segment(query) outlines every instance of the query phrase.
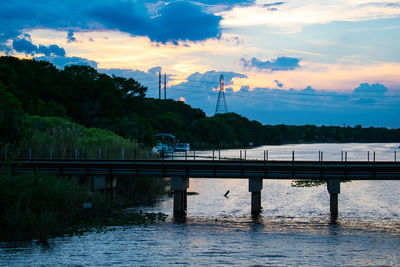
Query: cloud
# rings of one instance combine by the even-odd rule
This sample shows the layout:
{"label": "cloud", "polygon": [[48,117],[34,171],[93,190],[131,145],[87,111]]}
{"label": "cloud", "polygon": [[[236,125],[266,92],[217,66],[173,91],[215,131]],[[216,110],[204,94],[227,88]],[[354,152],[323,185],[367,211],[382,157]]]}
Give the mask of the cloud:
{"label": "cloud", "polygon": [[299,64],[300,60],[299,58],[287,57],[277,57],[279,58],[263,61],[262,61],[254,57],[250,60],[246,60],[245,58],[241,58],[240,61],[244,69],[251,69],[255,68],[259,70],[280,71],[286,71],[301,67],[300,66]]}
{"label": "cloud", "polygon": [[357,6],[360,7],[378,7],[395,8],[400,7],[400,3],[386,2],[366,2],[368,3],[363,3]]}
{"label": "cloud", "polygon": [[359,4],[367,1],[357,1],[339,0],[331,1],[328,9],[325,1],[313,0],[300,0],[296,1],[287,1],[283,8],[279,8],[279,12],[271,12],[266,16],[266,9],[271,8],[263,5],[255,5],[238,7],[220,13],[224,19],[221,24],[225,27],[243,27],[259,25],[264,25],[268,27],[274,27],[279,28],[282,32],[289,33],[300,32],[304,26],[314,24],[327,24],[332,22],[349,21],[364,21],[389,18],[398,18],[400,7],[398,1],[379,3]]}
{"label": "cloud", "polygon": [[56,45],[51,45],[47,47],[42,45],[39,45],[38,52],[46,55],[47,56],[53,55],[55,56],[64,57],[66,53],[64,49]]}
{"label": "cloud", "polygon": [[279,9],[275,7],[280,6],[286,3],[287,2],[276,2],[272,3],[269,3],[261,5],[269,11],[276,11]]}
{"label": "cloud", "polygon": [[283,87],[283,83],[281,83],[277,80],[274,80],[274,82],[275,82],[277,87],[282,88]]}
{"label": "cloud", "polygon": [[109,2],[94,6],[90,6],[86,12],[88,17],[100,24],[98,28],[117,30],[135,35],[140,35],[153,34],[154,31],[159,31],[153,21],[148,15],[147,7],[136,2],[121,1],[113,2]]}
{"label": "cloud", "polygon": [[50,62],[60,69],[64,69],[65,66],[74,65],[85,65],[97,68],[98,63],[94,61],[79,57],[72,57],[52,56],[42,56],[40,57],[35,57],[32,59],[38,60],[42,60]]}
{"label": "cloud", "polygon": [[231,84],[232,79],[236,77],[239,78],[247,78],[247,76],[243,74],[239,73],[231,72],[220,72],[213,70],[212,71],[208,71],[204,73],[201,73],[197,72],[190,75],[187,78],[188,83],[193,83],[208,84],[213,84],[215,89],[216,87],[217,89],[219,82],[220,76],[223,75],[224,77],[224,81],[225,85],[227,85]]}
{"label": "cloud", "polygon": [[273,6],[277,6],[285,4],[287,2],[276,2],[272,3],[269,3],[261,5],[264,7],[268,7],[268,8]]}
{"label": "cloud", "polygon": [[360,86],[354,89],[353,94],[354,97],[378,97],[382,96],[386,93],[388,89],[384,85],[377,83],[376,84],[362,83]]}
{"label": "cloud", "polygon": [[162,8],[159,16],[154,19],[155,23],[162,29],[155,34],[150,34],[149,37],[154,40],[159,41],[164,43],[170,41],[172,42],[182,40],[201,41],[210,38],[215,38],[220,36],[219,24],[222,18],[222,17],[211,14],[208,14],[202,11],[201,7],[188,2],[175,2],[167,5]]}
{"label": "cloud", "polygon": [[210,0],[196,0],[196,2],[202,3],[210,5],[225,5],[234,6],[238,5],[243,6],[247,6],[251,5],[255,3],[255,0],[250,0],[246,1],[240,0],[216,0],[218,1]]}
{"label": "cloud", "polygon": [[150,68],[148,71],[148,73],[154,74],[158,73],[162,71],[162,68],[159,66],[155,66],[157,67]]}
{"label": "cloud", "polygon": [[71,30],[70,30],[67,35],[67,41],[68,43],[75,42],[76,40],[76,38],[74,36],[74,32]]}
{"label": "cloud", "polygon": [[384,96],[388,89],[383,85],[378,83],[374,84],[365,83],[361,83],[359,87],[355,88],[352,94],[354,104],[355,103],[365,105],[371,105],[375,103],[380,100]]}
{"label": "cloud", "polygon": [[[256,1],[254,0],[225,0],[213,1],[215,0],[196,0],[195,2],[205,6],[207,10],[212,12],[213,13],[217,13],[231,10],[236,7],[244,7],[251,6],[256,4]],[[176,1],[180,1],[182,0],[178,0]]]}
{"label": "cloud", "polygon": [[[158,2],[152,5],[145,1],[130,1],[118,0],[114,1],[98,0],[81,2],[77,0],[44,2],[40,1],[16,0],[0,2],[0,16],[2,20],[0,27],[0,44],[4,45],[9,39],[14,39],[25,31],[35,29],[54,29],[68,32],[67,37],[68,42],[76,41],[73,33],[77,32],[103,30],[115,30],[131,34],[133,36],[148,36],[153,42],[159,42],[200,41],[212,38],[218,38],[220,34],[219,24],[222,17],[207,12],[207,8],[203,8],[199,2],[185,1]],[[238,4],[251,1],[233,1]],[[219,1],[224,4],[229,1]]]}
{"label": "cloud", "polygon": [[14,40],[13,41],[12,45],[14,49],[18,52],[20,52],[31,55],[39,54],[43,54],[46,56],[52,56],[50,55],[64,57],[66,53],[65,52],[64,48],[62,48],[56,45],[52,45],[48,46],[41,45],[37,46],[33,44],[32,43],[29,35],[25,35],[22,37],[20,37]]}
{"label": "cloud", "polygon": [[38,48],[37,46],[32,44],[30,40],[28,38],[29,36],[24,37],[26,38],[18,38],[14,40],[13,41],[12,45],[14,49],[18,52],[22,52],[26,54],[30,54],[32,55],[38,52]]}

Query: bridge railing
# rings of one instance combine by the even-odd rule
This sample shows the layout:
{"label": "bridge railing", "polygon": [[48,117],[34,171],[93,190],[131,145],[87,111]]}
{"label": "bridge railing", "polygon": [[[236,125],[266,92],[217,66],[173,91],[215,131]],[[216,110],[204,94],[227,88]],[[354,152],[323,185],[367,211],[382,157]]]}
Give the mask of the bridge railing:
{"label": "bridge railing", "polygon": [[269,150],[247,149],[223,149],[225,150],[216,149],[214,150],[188,151],[189,152],[176,152],[173,154],[168,155],[168,159],[172,159],[209,160],[283,160],[288,161],[292,160],[311,161],[386,161],[400,161],[400,150],[389,149],[381,151],[372,151],[358,150],[354,151],[334,150],[321,151],[305,150],[299,150],[277,149]]}
{"label": "bridge railing", "polygon": [[37,145],[33,146],[16,149],[8,147],[0,147],[0,160],[9,159],[45,159],[54,160],[61,159],[76,160],[80,159],[97,160],[136,160],[159,159],[159,155],[154,153],[149,149],[129,149],[118,147],[88,147],[84,148],[61,146],[55,147],[43,145]]}
{"label": "bridge railing", "polygon": [[[164,155],[163,159],[170,160],[256,160],[317,161],[393,161],[395,162],[400,161],[400,150],[396,149],[389,149],[377,151],[356,150],[348,151],[333,149],[322,151],[309,150],[305,149],[299,150],[291,150],[287,148],[275,148],[271,149],[225,149],[203,150],[193,150],[185,152],[175,152],[171,154]],[[140,149],[127,149],[120,147],[105,148],[99,147],[80,148],[76,147],[54,147],[43,145],[38,145],[17,150],[6,147],[0,147],[0,160],[9,159],[68,159],[72,160],[85,159],[96,160],[100,159],[107,160],[140,160],[159,159],[160,155],[153,152],[150,148]]]}

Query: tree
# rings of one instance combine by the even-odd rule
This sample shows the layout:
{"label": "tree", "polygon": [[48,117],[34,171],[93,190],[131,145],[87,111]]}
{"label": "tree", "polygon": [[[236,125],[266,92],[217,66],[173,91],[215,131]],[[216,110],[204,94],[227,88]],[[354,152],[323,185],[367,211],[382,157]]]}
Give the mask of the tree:
{"label": "tree", "polygon": [[6,88],[1,81],[0,84],[0,142],[4,144],[15,144],[22,140],[26,135],[28,127],[28,123],[26,119],[26,116],[21,107],[21,104],[16,97],[12,94],[6,91]]}
{"label": "tree", "polygon": [[115,76],[113,75],[112,77],[115,83],[117,89],[121,90],[124,94],[124,98],[131,97],[137,97],[144,98],[147,90],[147,88],[143,86],[138,82],[135,80],[131,78],[127,78]]}

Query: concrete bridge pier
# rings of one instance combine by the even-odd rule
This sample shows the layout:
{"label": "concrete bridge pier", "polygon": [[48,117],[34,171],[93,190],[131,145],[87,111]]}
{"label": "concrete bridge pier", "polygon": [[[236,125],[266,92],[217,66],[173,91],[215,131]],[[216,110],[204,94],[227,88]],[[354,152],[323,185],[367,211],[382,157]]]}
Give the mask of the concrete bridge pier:
{"label": "concrete bridge pier", "polygon": [[332,217],[337,217],[338,215],[338,195],[340,192],[340,180],[328,180],[327,183],[327,188],[330,195],[330,212]]}
{"label": "concrete bridge pier", "polygon": [[171,190],[173,190],[173,213],[175,218],[183,218],[186,216],[187,206],[187,189],[189,186],[189,178],[179,177],[171,177]]}
{"label": "concrete bridge pier", "polygon": [[251,192],[251,214],[254,216],[258,216],[261,211],[262,207],[261,206],[261,191],[263,187],[263,182],[262,178],[250,178],[249,181],[249,192]]}

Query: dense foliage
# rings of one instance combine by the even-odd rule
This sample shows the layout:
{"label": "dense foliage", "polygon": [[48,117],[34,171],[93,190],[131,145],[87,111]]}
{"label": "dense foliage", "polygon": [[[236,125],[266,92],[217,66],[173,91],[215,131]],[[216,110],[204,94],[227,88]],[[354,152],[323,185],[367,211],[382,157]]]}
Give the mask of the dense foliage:
{"label": "dense foliage", "polygon": [[[124,149],[125,158],[133,158],[133,155],[136,151],[138,158],[143,158],[145,152],[142,146],[128,139],[124,138],[109,130],[94,128],[87,128],[79,124],[72,122],[67,119],[56,117],[43,117],[34,115],[29,117],[29,121],[31,126],[31,135],[28,142],[23,149],[25,149],[29,146],[31,149],[32,157],[37,158],[49,158],[49,149],[52,148],[52,158],[73,158],[76,156],[79,158],[90,158],[97,159],[100,148],[102,153],[102,158],[117,159],[121,159],[121,150]],[[21,158],[26,151],[20,151]]]}
{"label": "dense foliage", "polygon": [[0,98],[2,105],[0,109],[0,121],[2,132],[0,142],[7,143],[17,142],[23,134],[25,115],[51,116],[62,117],[87,127],[92,127],[110,130],[125,138],[150,146],[154,144],[154,135],[161,132],[174,134],[182,141],[191,143],[193,148],[230,147],[239,147],[248,146],[249,142],[259,145],[308,142],[400,142],[400,129],[349,127],[325,126],[319,127],[312,125],[298,126],[276,125],[263,125],[256,121],[251,121],[246,118],[234,113],[220,114],[209,118],[201,109],[195,109],[184,103],[176,101],[145,98],[146,88],[133,79],[111,76],[100,73],[95,69],[88,66],[68,66],[63,70],[59,70],[52,64],[44,61],[22,60],[12,57],[0,57]]}
{"label": "dense foliage", "polygon": [[[62,234],[78,234],[85,231],[100,230],[108,226],[131,225],[139,225],[152,223],[165,219],[166,215],[159,213],[143,213],[139,211],[122,211],[113,207],[110,195],[98,192],[90,193],[85,186],[79,185],[76,180],[81,180],[75,177],[75,179],[38,174],[32,174],[13,176],[2,174],[0,178],[0,241],[14,241],[32,239],[38,239],[44,242],[49,237]],[[132,181],[147,193],[146,197],[150,199],[154,193],[154,187],[161,185],[153,181],[137,181]],[[85,208],[84,203],[91,203],[91,209]],[[130,194],[136,194],[132,190]]]}
{"label": "dense foliage", "polygon": [[0,143],[8,143],[15,144],[20,142],[24,137],[27,133],[27,129],[28,125],[25,114],[21,106],[20,101],[11,93],[6,91],[5,86],[0,82]]}
{"label": "dense foliage", "polygon": [[[62,233],[65,229],[74,225],[84,220],[86,216],[110,215],[112,210],[112,205],[108,195],[95,193],[93,196],[84,188],[73,183],[68,179],[59,178],[54,176],[35,174],[15,176],[0,175],[0,240],[18,240],[36,238],[45,238],[49,235]],[[83,208],[83,202],[92,202],[93,206],[89,214]]]}

